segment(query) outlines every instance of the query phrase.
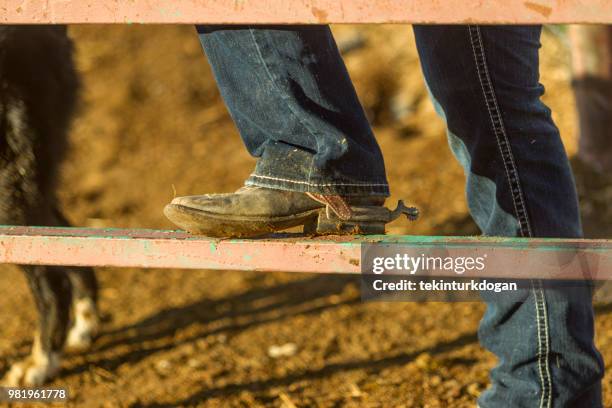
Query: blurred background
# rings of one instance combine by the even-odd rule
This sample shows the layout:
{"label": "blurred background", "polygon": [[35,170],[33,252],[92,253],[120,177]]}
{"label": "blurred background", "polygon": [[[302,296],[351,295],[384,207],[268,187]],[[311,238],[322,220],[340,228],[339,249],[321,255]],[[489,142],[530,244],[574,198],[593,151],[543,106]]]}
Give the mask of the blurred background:
{"label": "blurred background", "polygon": [[[361,303],[358,278],[281,273],[119,269],[100,269],[101,307],[106,322],[92,353],[69,356],[55,385],[69,386],[74,405],[151,407],[185,405],[216,406],[337,407],[342,406],[473,407],[475,399],[486,386],[494,358],[479,347],[475,332],[484,307],[478,303]],[[222,102],[192,26],[74,26],[69,29],[76,46],[76,59],[83,83],[80,110],[71,132],[71,149],[63,167],[60,197],[65,213],[74,225],[93,227],[173,228],[160,211],[176,195],[235,191],[252,170],[255,161],[244,150],[236,130]],[[413,224],[403,220],[388,227],[392,234],[473,235],[480,233],[468,216],[463,189],[463,172],[448,150],[444,127],[427,98],[409,25],[339,26],[333,28],[350,73],[384,153],[394,200],[402,198],[421,208],[422,218]],[[563,28],[544,30],[541,75],[547,91],[544,100],[551,108],[570,156],[576,152],[577,117],[571,85],[570,52]],[[1,267],[0,306],[0,373],[4,372],[12,361],[28,352],[35,323],[35,311],[23,276],[12,267]],[[601,236],[612,217],[608,204],[612,189],[601,188],[585,199],[582,211],[602,217],[588,233]],[[612,304],[597,304],[597,343],[609,366],[612,358]],[[612,406],[612,370],[605,378],[605,406]]]}

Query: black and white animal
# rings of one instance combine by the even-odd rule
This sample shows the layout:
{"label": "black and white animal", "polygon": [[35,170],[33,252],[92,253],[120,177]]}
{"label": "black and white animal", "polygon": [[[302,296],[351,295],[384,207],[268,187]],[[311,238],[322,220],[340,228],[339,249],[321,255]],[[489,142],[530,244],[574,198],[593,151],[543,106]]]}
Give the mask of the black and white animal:
{"label": "black and white animal", "polygon": [[[67,133],[77,100],[79,83],[73,60],[72,44],[63,26],[0,26],[0,224],[21,225],[66,226],[67,222],[57,206],[56,183],[58,168],[67,145]],[[39,315],[39,321],[30,356],[12,365],[0,383],[9,386],[35,386],[44,383],[58,373],[63,346],[81,349],[88,347],[98,328],[97,300],[97,285],[94,271],[90,268],[21,265],[32,292]]]}

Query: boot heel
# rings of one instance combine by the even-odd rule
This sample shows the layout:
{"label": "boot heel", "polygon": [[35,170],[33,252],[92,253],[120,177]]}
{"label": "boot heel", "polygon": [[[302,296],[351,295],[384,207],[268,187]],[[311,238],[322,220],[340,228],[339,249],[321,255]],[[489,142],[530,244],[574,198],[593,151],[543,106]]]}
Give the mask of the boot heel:
{"label": "boot heel", "polygon": [[396,209],[392,211],[382,206],[369,206],[351,207],[352,214],[351,218],[347,220],[341,219],[331,212],[324,209],[318,212],[318,217],[308,220],[304,225],[304,233],[310,235],[363,235],[384,234],[386,224],[396,219],[403,214],[410,220],[415,220],[418,216],[418,210],[413,207],[405,207],[403,202],[399,201]]}
{"label": "boot heel", "polygon": [[327,218],[324,210],[317,220],[315,234],[318,235],[376,235],[385,233],[385,226],[384,222],[370,222],[360,221],[342,220],[335,218]]}

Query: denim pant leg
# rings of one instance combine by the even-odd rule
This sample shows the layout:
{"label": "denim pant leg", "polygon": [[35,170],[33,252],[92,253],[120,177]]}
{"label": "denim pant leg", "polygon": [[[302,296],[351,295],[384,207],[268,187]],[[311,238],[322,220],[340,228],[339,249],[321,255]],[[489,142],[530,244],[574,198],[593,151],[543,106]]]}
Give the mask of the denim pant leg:
{"label": "denim pant leg", "polygon": [[258,159],[255,171],[247,180],[247,184],[294,191],[349,195],[389,195],[382,155],[364,113],[328,26],[197,26],[199,37],[211,65],[221,93],[249,152]]}
{"label": "denim pant leg", "polygon": [[[574,183],[559,133],[551,118],[550,111],[539,99],[545,90],[539,82],[538,50],[541,26],[415,26],[415,35],[425,78],[438,113],[446,120],[449,146],[465,170],[467,196],[470,213],[486,235],[537,237],[581,237],[581,229]],[[479,399],[480,407],[600,407],[603,361],[594,346],[593,314],[590,283],[580,282],[543,288],[543,281],[533,280],[514,294],[494,295],[482,293],[488,307],[479,329],[480,342],[498,357],[498,364],[491,372],[491,386]]]}

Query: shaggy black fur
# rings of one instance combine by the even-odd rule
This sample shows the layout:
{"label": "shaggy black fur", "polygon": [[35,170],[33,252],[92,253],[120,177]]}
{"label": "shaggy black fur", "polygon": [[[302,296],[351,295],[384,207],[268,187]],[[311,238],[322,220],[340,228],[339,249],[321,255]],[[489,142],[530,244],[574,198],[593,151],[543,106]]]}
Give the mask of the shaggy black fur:
{"label": "shaggy black fur", "polygon": [[[17,225],[40,225],[55,226],[66,225],[66,220],[58,209],[55,191],[59,165],[67,148],[67,134],[77,101],[79,83],[73,60],[72,44],[63,26],[0,26],[0,224]],[[38,341],[44,353],[53,351],[60,352],[64,344],[70,317],[70,307],[72,300],[88,297],[95,301],[97,292],[95,275],[92,269],[36,266],[22,266],[32,290],[40,316]]]}

